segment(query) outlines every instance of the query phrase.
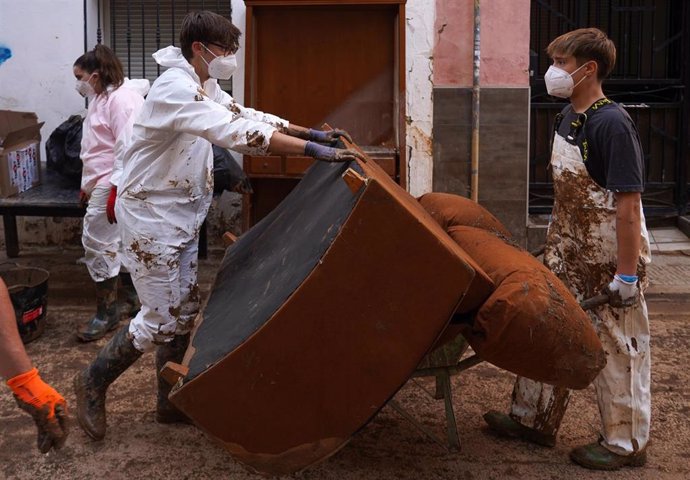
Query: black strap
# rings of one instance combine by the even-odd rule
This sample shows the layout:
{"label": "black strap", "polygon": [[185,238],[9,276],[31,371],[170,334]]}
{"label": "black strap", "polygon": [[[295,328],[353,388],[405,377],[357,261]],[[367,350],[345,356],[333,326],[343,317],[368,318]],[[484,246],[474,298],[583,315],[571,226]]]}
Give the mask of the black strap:
{"label": "black strap", "polygon": [[556,135],[560,126],[565,115],[563,113],[559,112],[555,117],[553,122],[551,135],[550,139],[549,154],[551,157],[552,152],[555,135]]}
{"label": "black strap", "polygon": [[598,100],[591,105],[585,112],[578,114],[576,119],[571,122],[569,134],[567,135],[566,140],[574,145],[581,131],[583,136],[582,147],[582,153],[583,161],[586,163],[588,159],[588,143],[586,135],[586,121],[603,106],[613,103],[612,101],[605,97]]}

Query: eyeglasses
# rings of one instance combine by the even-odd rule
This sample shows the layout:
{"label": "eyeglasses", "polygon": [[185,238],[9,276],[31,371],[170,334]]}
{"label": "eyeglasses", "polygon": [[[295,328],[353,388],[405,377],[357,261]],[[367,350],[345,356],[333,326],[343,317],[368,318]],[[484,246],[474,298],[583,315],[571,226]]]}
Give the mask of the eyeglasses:
{"label": "eyeglasses", "polygon": [[231,47],[214,42],[206,42],[210,45],[213,45],[219,48],[223,51],[223,55],[226,56],[235,53]]}

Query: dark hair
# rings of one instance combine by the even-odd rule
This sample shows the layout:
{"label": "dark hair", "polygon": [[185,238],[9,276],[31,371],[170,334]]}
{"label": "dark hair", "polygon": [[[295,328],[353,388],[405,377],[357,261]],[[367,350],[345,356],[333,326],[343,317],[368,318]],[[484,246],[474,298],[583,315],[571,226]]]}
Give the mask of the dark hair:
{"label": "dark hair", "polygon": [[612,40],[610,40],[604,32],[595,28],[584,28],[568,32],[558,37],[551,42],[546,50],[547,54],[552,57],[560,55],[567,56],[574,56],[579,66],[588,61],[596,61],[598,66],[597,73],[597,79],[602,80],[609,76],[614,67],[616,59],[616,48]]}
{"label": "dark hair", "polygon": [[191,60],[193,56],[192,49],[192,43],[197,41],[205,44],[214,43],[224,46],[235,52],[239,47],[240,30],[235,26],[226,18],[210,11],[189,12],[183,19],[180,32],[180,45],[182,53],[187,60]]}
{"label": "dark hair", "polygon": [[74,66],[78,67],[88,73],[92,73],[97,70],[99,74],[98,78],[101,89],[105,91],[108,86],[112,86],[117,88],[123,84],[124,80],[124,76],[122,63],[113,51],[108,47],[101,44],[97,44],[94,49],[83,54],[75,61]]}

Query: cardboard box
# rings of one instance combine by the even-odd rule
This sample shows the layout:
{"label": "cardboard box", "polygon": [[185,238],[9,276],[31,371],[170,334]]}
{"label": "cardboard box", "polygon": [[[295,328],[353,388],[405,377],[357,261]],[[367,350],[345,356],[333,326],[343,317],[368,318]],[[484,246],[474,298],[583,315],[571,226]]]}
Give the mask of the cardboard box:
{"label": "cardboard box", "polygon": [[40,143],[41,139],[40,130],[44,122],[38,122],[37,115],[32,112],[20,112],[0,110],[0,198],[11,196],[25,191],[41,183]]}

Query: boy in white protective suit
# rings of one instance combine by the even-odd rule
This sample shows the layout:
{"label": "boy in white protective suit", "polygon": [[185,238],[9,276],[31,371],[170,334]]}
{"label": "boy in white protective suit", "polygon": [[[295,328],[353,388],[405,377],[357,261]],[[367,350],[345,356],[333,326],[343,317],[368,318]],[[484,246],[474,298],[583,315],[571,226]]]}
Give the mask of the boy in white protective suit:
{"label": "boy in white protective suit", "polygon": [[[554,207],[547,235],[544,259],[547,266],[558,275],[580,301],[605,291],[610,303],[589,312],[607,355],[607,364],[594,382],[602,424],[599,441],[571,450],[570,457],[574,462],[591,469],[612,470],[627,466],[645,465],[651,415],[649,326],[646,303],[641,291],[646,286],[645,265],[650,262],[649,244],[641,202],[641,193],[644,188],[644,157],[638,133],[632,120],[622,107],[606,98],[602,90],[602,82],[614,68],[616,52],[613,42],[601,30],[590,28],[572,31],[553,40],[546,50],[554,62],[544,76],[548,94],[571,100],[557,117],[554,130],[551,160],[554,188]],[[489,411],[484,417],[492,430],[504,436],[521,438],[544,446],[553,446],[569,400],[569,390],[518,378],[514,387],[510,415]]]}
{"label": "boy in white protective suit", "polygon": [[82,241],[85,252],[85,264],[96,287],[97,313],[77,328],[77,337],[84,342],[96,340],[118,326],[120,319],[120,309],[117,303],[118,274],[125,290],[130,316],[135,315],[139,309],[139,302],[129,274],[121,270],[120,233],[118,226],[114,224],[114,208],[116,191],[111,184],[117,182],[118,172],[115,159],[130,137],[134,120],[138,114],[150,85],[147,79],[130,80],[124,77],[121,62],[110,48],[100,44],[82,55],[73,64],[77,92],[89,99],[89,107],[84,121],[80,155],[83,165],[81,187],[81,203],[88,203],[83,224]]}
{"label": "boy in white protective suit", "polygon": [[[81,427],[94,439],[104,438],[106,428],[105,396],[108,386],[144,353],[158,345],[156,363],[158,371],[169,360],[180,362],[189,342],[189,333],[199,309],[197,278],[197,262],[199,231],[211,203],[213,188],[213,160],[211,143],[251,155],[286,154],[308,155],[323,161],[348,161],[361,158],[358,152],[330,147],[346,132],[339,130],[326,132],[295,126],[277,116],[242,107],[218,87],[217,79],[229,79],[236,67],[235,53],[238,49],[240,32],[229,20],[212,12],[202,11],[188,14],[181,25],[180,48],[170,46],[156,52],[153,57],[161,66],[169,68],[153,84],[134,127],[130,145],[125,152],[115,212],[121,228],[124,264],[130,272],[142,305],[141,310],[128,326],[119,330],[91,364],[76,376],[77,416]],[[160,377],[156,417],[161,424],[187,420],[168,400],[169,387]]]}

